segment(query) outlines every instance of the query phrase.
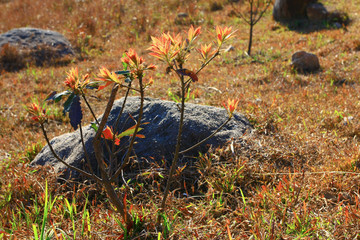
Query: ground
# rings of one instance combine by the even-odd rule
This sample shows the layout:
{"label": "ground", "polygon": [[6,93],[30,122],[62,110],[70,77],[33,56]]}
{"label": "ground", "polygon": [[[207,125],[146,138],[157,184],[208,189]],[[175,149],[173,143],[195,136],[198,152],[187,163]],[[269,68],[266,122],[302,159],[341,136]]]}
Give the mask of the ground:
{"label": "ground", "polygon": [[[273,21],[270,8],[255,27],[251,57],[246,56],[249,26],[241,20],[231,15],[232,7],[226,0],[140,1],[81,1],[69,0],[63,1],[14,0],[0,2],[2,6],[0,32],[5,32],[13,28],[29,26],[54,30],[64,34],[77,50],[77,55],[70,63],[38,67],[30,62],[26,67],[14,72],[2,71],[0,77],[0,155],[1,161],[0,198],[0,237],[16,239],[37,238],[41,233],[61,239],[114,239],[123,235],[122,220],[109,203],[104,192],[96,190],[96,186],[56,181],[49,168],[35,170],[26,166],[45,143],[38,125],[32,122],[24,108],[35,97],[42,100],[51,90],[63,91],[66,73],[76,65],[81,73],[95,73],[101,65],[115,71],[121,68],[120,58],[127,49],[133,48],[148,62],[158,66],[153,85],[146,94],[151,97],[169,99],[169,88],[174,93],[177,86],[176,75],[166,73],[166,66],[147,54],[152,37],[167,31],[184,34],[191,25],[203,27],[198,45],[215,41],[215,26],[231,26],[237,33],[224,47],[233,46],[235,51],[225,52],[198,75],[199,81],[192,85],[190,102],[219,106],[230,97],[240,99],[237,111],[244,114],[255,127],[254,133],[198,158],[198,164],[179,171],[169,200],[162,227],[155,225],[157,209],[160,205],[167,172],[161,168],[142,169],[140,176],[133,176],[128,187],[120,189],[127,192],[128,205],[133,215],[142,216],[144,221],[129,233],[135,239],[255,239],[356,239],[360,237],[359,172],[360,100],[358,94],[360,89],[358,60],[360,45],[358,38],[360,26],[359,17],[360,1],[321,1],[327,7],[348,13],[352,21],[349,25],[335,28],[329,23],[317,28],[298,22],[293,23],[296,28],[278,24]],[[320,58],[321,71],[301,75],[290,68],[291,55],[299,50],[304,50],[315,54]],[[52,118],[47,126],[50,138],[71,131],[68,118],[62,116],[61,105],[52,105]],[[90,101],[99,115],[103,112],[108,93],[94,93]],[[200,65],[195,51],[186,68],[197,69]],[[91,122],[90,113],[85,112],[85,123]],[[187,13],[189,17],[179,18],[178,13]]]}

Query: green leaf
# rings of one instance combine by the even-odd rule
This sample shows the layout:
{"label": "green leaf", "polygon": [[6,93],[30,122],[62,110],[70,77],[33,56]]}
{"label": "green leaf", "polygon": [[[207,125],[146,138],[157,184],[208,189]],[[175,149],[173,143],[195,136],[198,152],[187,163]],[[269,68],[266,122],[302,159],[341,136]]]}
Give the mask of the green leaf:
{"label": "green leaf", "polygon": [[98,131],[98,127],[96,123],[92,123],[91,125],[91,129],[92,127],[95,131],[96,133]]}
{"label": "green leaf", "polygon": [[91,82],[84,87],[87,89],[98,89],[100,83],[98,82]]}
{"label": "green leaf", "polygon": [[[128,64],[124,62],[122,62],[123,68],[126,72],[128,65]],[[126,56],[125,52],[122,56],[124,59]]]}
{"label": "green leaf", "polygon": [[76,130],[81,122],[83,116],[81,108],[80,99],[81,98],[77,95],[75,95],[70,106],[69,113],[70,123],[74,130]]}
{"label": "green leaf", "polygon": [[36,240],[40,239],[39,238],[36,224],[31,225],[33,226],[34,238]]}
{"label": "green leaf", "polygon": [[[132,127],[124,131],[118,135],[116,136],[119,138],[121,138],[127,136],[133,135],[135,131],[135,126]],[[138,131],[142,130],[144,128],[139,128]]]}
{"label": "green leaf", "polygon": [[127,70],[123,71],[115,71],[115,74],[120,75],[127,75],[131,72]]}
{"label": "green leaf", "polygon": [[75,96],[74,92],[73,94],[72,92],[66,101],[63,106],[64,106],[63,113],[65,115],[67,111],[68,113],[70,110],[71,105],[73,100]]}
{"label": "green leaf", "polygon": [[55,102],[59,102],[63,96],[70,95],[72,92],[68,90],[66,90],[66,91],[56,94],[54,97]]}

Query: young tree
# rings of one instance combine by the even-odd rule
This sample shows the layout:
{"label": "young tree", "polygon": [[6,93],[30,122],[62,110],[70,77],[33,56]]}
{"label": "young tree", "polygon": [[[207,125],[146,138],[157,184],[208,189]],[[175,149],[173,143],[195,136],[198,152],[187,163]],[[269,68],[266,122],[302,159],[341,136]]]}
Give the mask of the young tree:
{"label": "young tree", "polygon": [[[238,5],[239,4],[241,9],[238,9],[235,5],[234,1],[230,1],[233,7],[235,16],[242,19],[250,26],[249,37],[248,49],[247,53],[250,57],[251,53],[252,39],[254,25],[255,26],[263,16],[266,11],[272,2],[272,0],[245,0],[243,1],[238,1]],[[246,9],[242,10],[244,4],[246,4]]]}
{"label": "young tree", "polygon": [[[25,109],[30,113],[32,121],[39,123],[47,143],[54,157],[69,169],[78,172],[87,178],[92,180],[105,190],[110,201],[122,217],[125,227],[124,236],[134,229],[137,222],[137,216],[131,214],[131,210],[127,206],[126,192],[118,188],[118,178],[125,168],[131,161],[136,138],[145,138],[143,134],[138,134],[141,129],[142,119],[144,111],[145,91],[153,82],[152,78],[145,76],[145,71],[155,70],[156,66],[152,64],[146,64],[144,58],[140,57],[133,49],[129,49],[121,59],[123,70],[113,72],[104,67],[100,68],[95,80],[91,80],[90,74],[80,75],[77,67],[70,70],[64,83],[67,89],[59,93],[53,92],[43,102],[35,101]],[[179,156],[202,144],[219,132],[231,119],[239,101],[230,99],[224,105],[229,116],[218,128],[207,137],[191,147],[186,149],[181,149],[182,134],[185,118],[185,104],[190,87],[194,83],[198,81],[198,73],[207,66],[215,58],[220,55],[220,50],[224,42],[233,37],[232,27],[216,27],[216,34],[217,46],[213,49],[212,44],[202,45],[198,51],[202,58],[202,62],[197,71],[191,71],[185,67],[191,51],[194,47],[193,43],[200,33],[200,27],[195,29],[192,25],[185,40],[180,34],[163,33],[159,38],[152,37],[152,44],[150,48],[151,55],[166,63],[169,69],[175,73],[179,80],[180,91],[179,102],[180,119],[174,155],[159,213],[165,210],[167,197],[169,196],[171,183],[174,177]],[[74,130],[79,129],[82,144],[86,161],[90,171],[73,166],[60,157],[57,152],[52,146],[45,127],[49,119],[49,111],[46,106],[46,101],[58,102],[65,99],[63,114],[68,113],[70,123]],[[92,169],[92,164],[85,143],[82,128],[83,115],[81,101],[84,101],[95,121],[91,126],[96,133],[92,140],[93,148],[99,174]],[[120,118],[131,90],[140,94],[138,115],[133,126],[121,132],[117,132],[121,125]],[[100,120],[96,117],[92,107],[87,100],[88,90],[93,89],[102,90],[109,86],[113,86],[105,110]],[[117,94],[120,88],[125,89],[124,103],[114,125],[109,126],[108,119]],[[122,147],[125,151],[120,162],[117,161]],[[120,141],[124,142],[124,147],[120,146]],[[160,224],[161,213],[158,220]]]}

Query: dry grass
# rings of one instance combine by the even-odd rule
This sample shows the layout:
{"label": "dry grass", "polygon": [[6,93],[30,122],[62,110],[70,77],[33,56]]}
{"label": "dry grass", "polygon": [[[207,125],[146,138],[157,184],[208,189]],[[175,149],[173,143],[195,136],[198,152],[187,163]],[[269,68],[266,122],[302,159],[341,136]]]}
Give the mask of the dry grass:
{"label": "dry grass", "polygon": [[[5,238],[24,239],[34,236],[33,224],[41,228],[45,202],[45,183],[47,179],[52,200],[57,197],[45,228],[49,234],[53,231],[64,237],[80,239],[116,239],[123,232],[118,216],[109,205],[103,193],[94,193],[93,186],[57,182],[48,169],[31,170],[26,165],[35,155],[44,143],[38,127],[30,122],[22,105],[29,103],[32,97],[43,98],[51,90],[61,90],[66,72],[76,65],[83,72],[93,72],[102,65],[114,70],[119,67],[122,54],[129,47],[135,48],[148,62],[158,63],[146,53],[151,37],[165,31],[183,32],[192,24],[202,26],[204,43],[213,38],[214,25],[230,25],[237,29],[237,37],[230,42],[236,51],[227,52],[199,75],[199,82],[193,87],[194,102],[218,106],[230,96],[237,96],[240,100],[238,111],[246,115],[255,127],[253,134],[220,149],[215,149],[200,158],[198,164],[178,173],[169,204],[166,228],[159,229],[154,225],[156,208],[160,204],[164,184],[162,166],[147,167],[139,177],[134,176],[128,190],[128,200],[133,212],[145,217],[145,221],[134,234],[139,239],[157,239],[159,233],[170,239],[354,239],[360,238],[359,173],[360,102],[359,95],[360,86],[359,49],[359,21],[360,1],[321,1],[327,6],[347,12],[353,21],[347,28],[335,29],[328,28],[302,33],[274,23],[270,11],[254,28],[253,59],[244,57],[248,36],[248,26],[231,15],[231,6],[225,1],[186,0],[130,1],[101,0],[85,1],[66,0],[62,1],[13,0],[0,2],[1,33],[16,27],[30,26],[55,30],[67,36],[78,51],[75,62],[65,66],[36,67],[32,64],[16,72],[6,68],[0,75],[0,156],[1,160],[0,179],[0,236]],[[304,75],[293,72],[288,65],[291,54],[300,49],[319,55],[322,68],[319,73]],[[148,96],[168,99],[167,90],[175,87],[175,76],[165,74],[165,67],[159,63],[160,72],[155,77],[155,83],[148,92]],[[61,110],[54,104],[49,128],[51,137],[70,131],[68,119],[61,116]],[[107,96],[99,94],[91,100],[100,115]],[[189,63],[189,68],[199,67],[196,57]],[[176,18],[179,12],[187,12],[189,17],[182,19]],[[10,51],[6,57],[16,57],[16,51]],[[87,114],[86,122],[92,118]]]}

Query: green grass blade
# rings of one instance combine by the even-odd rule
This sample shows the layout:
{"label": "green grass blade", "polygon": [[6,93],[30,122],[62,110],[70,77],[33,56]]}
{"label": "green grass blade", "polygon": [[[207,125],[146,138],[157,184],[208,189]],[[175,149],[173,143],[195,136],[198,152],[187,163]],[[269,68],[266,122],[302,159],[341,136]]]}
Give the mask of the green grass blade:
{"label": "green grass blade", "polygon": [[48,185],[46,180],[45,195],[45,201],[44,212],[42,224],[41,233],[40,238],[41,240],[44,239],[45,227],[47,219],[48,213]]}
{"label": "green grass blade", "polygon": [[34,224],[32,225],[34,234],[34,240],[39,240],[37,229],[37,228],[36,224]]}

